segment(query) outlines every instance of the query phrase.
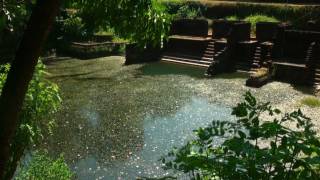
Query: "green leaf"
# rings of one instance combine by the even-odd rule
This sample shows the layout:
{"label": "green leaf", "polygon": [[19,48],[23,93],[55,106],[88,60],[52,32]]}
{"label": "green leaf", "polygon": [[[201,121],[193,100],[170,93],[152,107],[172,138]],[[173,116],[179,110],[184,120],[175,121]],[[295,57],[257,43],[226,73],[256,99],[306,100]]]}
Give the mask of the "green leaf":
{"label": "green leaf", "polygon": [[242,139],[246,138],[246,134],[244,132],[240,131],[238,131],[238,133],[241,139],[242,137]]}

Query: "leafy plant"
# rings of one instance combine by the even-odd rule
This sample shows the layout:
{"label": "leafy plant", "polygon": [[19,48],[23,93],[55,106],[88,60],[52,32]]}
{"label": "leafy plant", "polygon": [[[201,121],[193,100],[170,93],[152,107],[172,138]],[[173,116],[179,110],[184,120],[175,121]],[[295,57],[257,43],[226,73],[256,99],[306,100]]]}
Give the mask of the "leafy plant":
{"label": "leafy plant", "polygon": [[52,159],[45,153],[34,153],[31,161],[24,167],[21,170],[15,179],[18,180],[34,179],[41,180],[69,180],[72,178],[73,174],[66,163],[65,163],[64,159],[62,155],[57,159]]}
{"label": "leafy plant", "polygon": [[318,98],[314,97],[306,97],[302,99],[301,102],[303,104],[313,108],[318,107],[320,107],[320,100]]}
{"label": "leafy plant", "polygon": [[[314,130],[310,119],[299,110],[289,113],[283,113],[278,109],[272,107],[269,102],[265,103],[258,103],[255,97],[248,91],[244,96],[245,101],[233,108],[232,114],[237,118],[237,122],[227,121],[213,121],[212,124],[205,128],[200,128],[195,131],[197,138],[186,145],[178,149],[177,148],[161,159],[164,164],[166,169],[172,169],[192,174],[193,178],[198,179],[318,179],[320,176],[320,142]],[[295,124],[296,128],[289,128],[284,125],[288,123]]]}
{"label": "leafy plant", "polygon": [[235,15],[231,16],[226,17],[226,20],[231,21],[237,21],[241,19],[237,16]]}
{"label": "leafy plant", "polygon": [[86,32],[84,28],[84,25],[81,18],[75,15],[71,15],[70,17],[65,20],[64,21],[62,27],[63,35],[65,39],[78,40],[82,39],[86,34]]}
{"label": "leafy plant", "polygon": [[134,43],[138,43],[141,47],[145,47],[147,45],[159,46],[161,42],[166,36],[169,30],[170,21],[170,17],[167,13],[165,7],[156,0],[143,0],[137,1],[125,0],[121,1],[115,0],[104,0],[98,1],[86,0],[81,1],[75,1],[76,3],[75,7],[78,8],[82,18],[86,24],[90,24],[91,29],[98,28],[102,26],[106,27],[110,27],[114,29],[116,35],[118,35],[122,38],[127,39]]}
{"label": "leafy plant", "polygon": [[202,16],[200,8],[194,8],[187,5],[184,5],[180,7],[177,12],[174,16],[175,19],[193,19],[199,17],[201,17]]}
{"label": "leafy plant", "polygon": [[[26,149],[40,141],[43,136],[51,134],[55,122],[51,115],[57,111],[61,103],[61,99],[59,95],[59,89],[56,84],[52,83],[45,79],[45,67],[40,61],[37,66],[32,80],[29,85],[29,87],[19,119],[20,119],[20,125],[16,132],[13,142],[10,148],[11,155],[9,164],[7,164],[6,176],[8,177],[15,172],[15,168],[17,164],[23,155]],[[10,68],[10,64],[0,65],[0,94]]]}
{"label": "leafy plant", "polygon": [[252,31],[255,35],[256,29],[256,23],[261,22],[279,22],[279,20],[274,17],[259,14],[253,15],[248,16],[243,20],[251,23]]}

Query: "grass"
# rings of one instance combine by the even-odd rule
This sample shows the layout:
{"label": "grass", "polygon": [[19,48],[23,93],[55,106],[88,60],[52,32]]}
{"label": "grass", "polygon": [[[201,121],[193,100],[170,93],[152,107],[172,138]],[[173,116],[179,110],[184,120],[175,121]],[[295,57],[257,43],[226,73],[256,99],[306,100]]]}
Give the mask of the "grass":
{"label": "grass", "polygon": [[301,104],[308,106],[312,108],[320,107],[320,99],[319,99],[315,97],[309,96],[311,97],[306,97],[301,100]]}

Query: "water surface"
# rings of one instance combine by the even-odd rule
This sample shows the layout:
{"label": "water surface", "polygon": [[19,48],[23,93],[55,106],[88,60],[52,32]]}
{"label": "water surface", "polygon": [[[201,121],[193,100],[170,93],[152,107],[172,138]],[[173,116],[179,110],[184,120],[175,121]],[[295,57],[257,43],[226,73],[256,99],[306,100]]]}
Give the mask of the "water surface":
{"label": "water surface", "polygon": [[39,148],[45,148],[54,156],[63,153],[67,162],[76,174],[76,179],[134,179],[138,177],[160,177],[169,173],[162,170],[158,159],[169,151],[175,146],[181,146],[194,137],[192,130],[205,126],[213,120],[234,120],[230,115],[232,106],[241,100],[241,95],[248,90],[252,91],[260,100],[274,102],[277,106],[295,107],[295,101],[302,97],[305,93],[285,83],[273,82],[259,89],[252,89],[244,86],[247,75],[239,73],[221,75],[211,79],[203,77],[204,69],[157,63],[127,66],[122,66],[124,59],[120,57],[110,57],[91,60],[64,59],[48,62],[49,78],[60,86],[63,100],[63,106],[56,116],[58,126],[55,130],[53,135],[47,137]]}

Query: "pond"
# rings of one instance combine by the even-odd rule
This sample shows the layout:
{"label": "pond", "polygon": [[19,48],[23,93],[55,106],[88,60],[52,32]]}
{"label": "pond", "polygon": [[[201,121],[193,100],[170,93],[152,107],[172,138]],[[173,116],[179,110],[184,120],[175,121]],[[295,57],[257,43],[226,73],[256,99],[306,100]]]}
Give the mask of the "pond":
{"label": "pond", "polygon": [[319,117],[319,113],[298,103],[300,99],[308,94],[308,89],[293,87],[285,83],[273,82],[259,89],[252,89],[244,86],[247,74],[237,73],[222,75],[209,79],[203,77],[204,70],[195,68],[170,64],[156,63],[126,66],[122,65],[124,61],[123,57],[111,57],[89,60],[81,60],[65,58],[61,58],[47,63],[49,74],[48,78],[60,85],[63,101],[62,109],[55,116],[58,125],[52,136],[48,136],[38,148],[45,148],[54,156],[63,153],[68,164],[76,174],[76,179],[134,179],[138,177],[159,177],[169,174],[161,169],[161,164],[158,160],[174,147],[179,147],[194,137],[192,130],[205,126],[213,120],[235,120],[231,115],[231,108],[242,99],[241,95],[249,90],[261,100],[273,102],[277,106],[289,110],[300,107],[313,117]]}

